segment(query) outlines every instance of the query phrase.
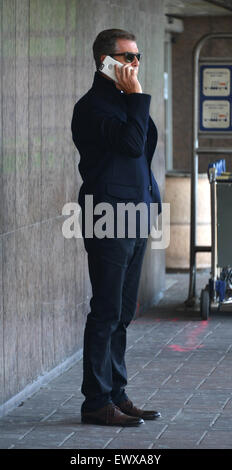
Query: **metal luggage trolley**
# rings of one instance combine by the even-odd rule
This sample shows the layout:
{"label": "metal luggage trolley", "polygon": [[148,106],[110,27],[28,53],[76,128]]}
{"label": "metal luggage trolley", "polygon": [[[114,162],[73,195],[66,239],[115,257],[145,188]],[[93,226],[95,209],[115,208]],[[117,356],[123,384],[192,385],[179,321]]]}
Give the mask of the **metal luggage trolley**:
{"label": "metal luggage trolley", "polygon": [[219,160],[209,166],[208,172],[210,185],[211,205],[211,225],[212,245],[211,268],[211,277],[205,288],[201,290],[200,305],[200,310],[202,319],[207,321],[211,309],[216,308],[219,310],[222,305],[232,306],[232,173],[225,173],[225,160]]}
{"label": "metal luggage trolley", "polygon": [[[198,158],[207,155],[225,155],[232,154],[232,143],[228,147],[229,139],[232,139],[232,57],[200,57],[201,50],[207,41],[214,39],[232,39],[232,33],[212,33],[202,37],[200,41],[196,44],[194,52],[194,85],[193,108],[193,144],[191,178],[191,222],[190,245],[190,265],[189,288],[188,298],[185,303],[186,307],[193,307],[197,304],[196,293],[196,254],[199,252],[211,252],[212,264],[216,272],[215,263],[215,258],[219,256],[219,262],[221,262],[221,247],[209,246],[197,246],[196,242],[197,238],[197,205],[198,183]],[[206,318],[209,313],[210,296],[212,293],[212,283],[210,282],[208,288],[203,290],[203,294],[201,295],[202,317]],[[222,193],[228,185],[229,188],[231,183],[220,183],[216,180],[211,186],[211,196],[214,187],[215,195],[215,199],[222,208],[219,194],[222,187]],[[215,143],[215,139],[223,139],[223,146],[210,146],[203,145],[205,138],[210,139]],[[218,217],[223,217],[223,210],[221,209]],[[212,277],[216,283],[215,278],[216,274],[213,272]],[[213,289],[213,297],[215,297],[215,289]],[[217,232],[215,229],[215,237]]]}

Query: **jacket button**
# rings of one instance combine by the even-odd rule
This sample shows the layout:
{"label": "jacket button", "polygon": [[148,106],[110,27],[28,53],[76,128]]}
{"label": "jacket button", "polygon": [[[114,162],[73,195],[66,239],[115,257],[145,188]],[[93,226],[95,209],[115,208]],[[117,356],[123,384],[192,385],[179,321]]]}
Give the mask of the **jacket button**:
{"label": "jacket button", "polygon": [[148,188],[150,192],[151,194],[152,192],[152,186],[150,185],[149,184]]}

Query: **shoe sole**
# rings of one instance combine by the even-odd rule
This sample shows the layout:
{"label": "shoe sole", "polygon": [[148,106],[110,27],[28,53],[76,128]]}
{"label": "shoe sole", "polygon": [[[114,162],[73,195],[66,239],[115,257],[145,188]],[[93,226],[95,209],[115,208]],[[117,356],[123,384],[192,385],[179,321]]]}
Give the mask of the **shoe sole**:
{"label": "shoe sole", "polygon": [[160,415],[152,417],[153,416],[146,416],[148,417],[143,416],[142,419],[145,420],[155,420],[161,418],[161,413]]}
{"label": "shoe sole", "polygon": [[[146,420],[155,420],[161,418],[161,414],[154,416],[141,416],[141,419]],[[126,414],[128,415],[126,416],[130,416],[132,417],[133,415],[128,414],[124,412]]]}
{"label": "shoe sole", "polygon": [[138,422],[130,423],[106,423],[89,418],[83,418],[82,416],[81,421],[84,424],[90,424],[108,426],[126,427],[137,427],[144,423],[144,422],[143,418],[142,421]]}

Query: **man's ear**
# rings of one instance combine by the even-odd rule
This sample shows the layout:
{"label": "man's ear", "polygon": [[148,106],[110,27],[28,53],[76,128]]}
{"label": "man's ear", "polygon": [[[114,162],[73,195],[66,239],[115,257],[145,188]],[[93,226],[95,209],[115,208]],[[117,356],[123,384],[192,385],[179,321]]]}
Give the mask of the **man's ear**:
{"label": "man's ear", "polygon": [[102,63],[104,59],[105,59],[106,55],[101,55],[100,59],[101,61]]}

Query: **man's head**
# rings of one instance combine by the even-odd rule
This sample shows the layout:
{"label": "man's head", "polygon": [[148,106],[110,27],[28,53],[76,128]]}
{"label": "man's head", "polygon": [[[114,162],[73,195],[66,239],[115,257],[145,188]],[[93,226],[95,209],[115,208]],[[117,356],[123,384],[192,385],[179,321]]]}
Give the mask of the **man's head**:
{"label": "man's head", "polygon": [[[109,29],[103,31],[99,33],[94,42],[93,47],[93,52],[97,70],[98,69],[105,57],[109,55],[124,64],[128,63],[130,61],[132,66],[138,67],[139,63],[136,56],[127,58],[127,54],[124,53],[130,52],[133,54],[137,54],[138,50],[136,42],[136,38],[134,34],[124,30],[118,29]],[[123,55],[117,55],[121,53]],[[130,59],[134,59],[131,61]]]}

